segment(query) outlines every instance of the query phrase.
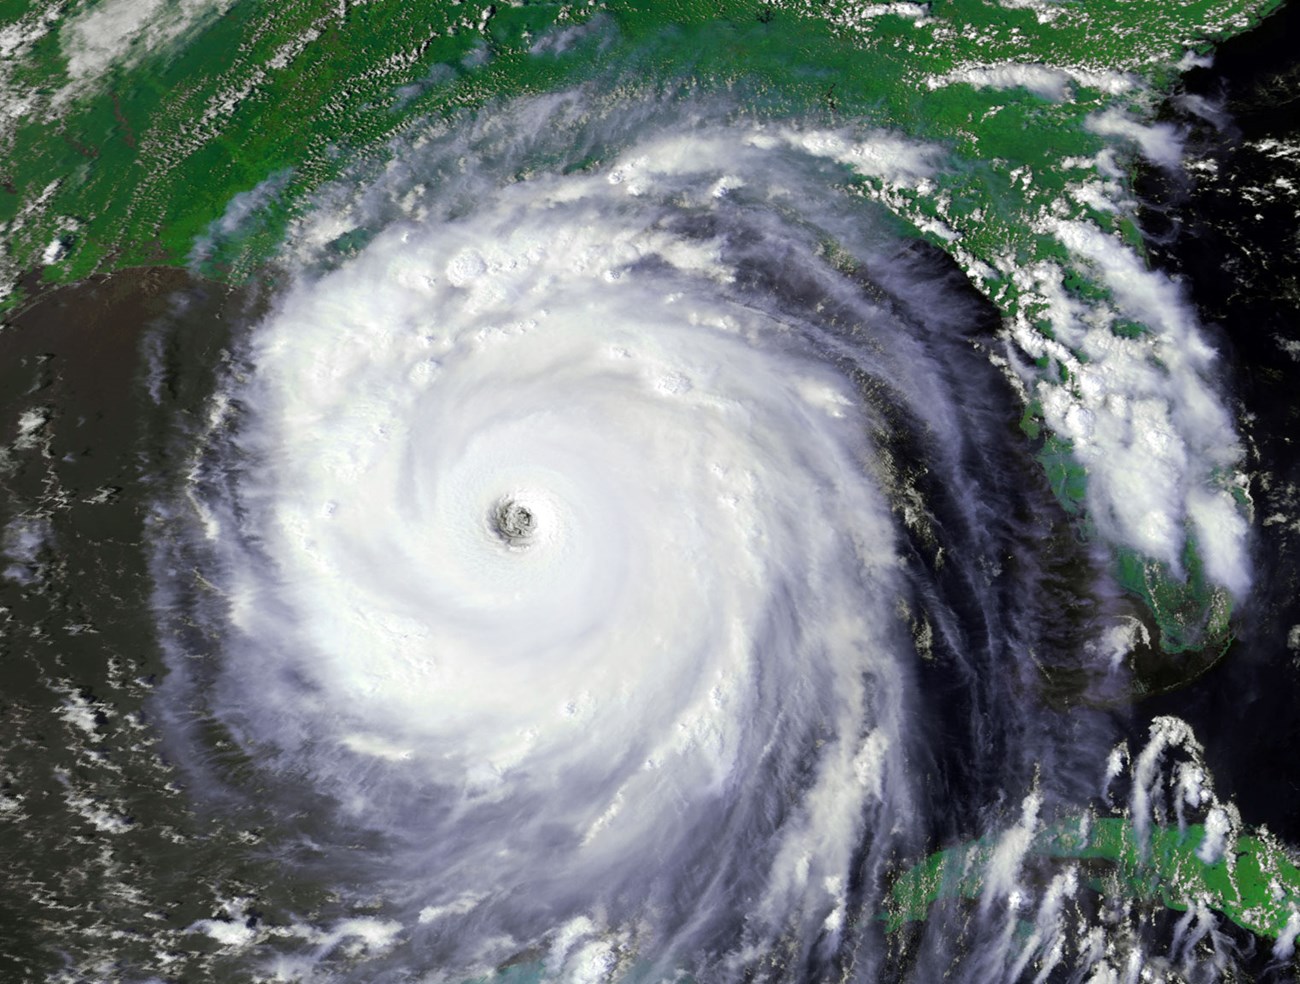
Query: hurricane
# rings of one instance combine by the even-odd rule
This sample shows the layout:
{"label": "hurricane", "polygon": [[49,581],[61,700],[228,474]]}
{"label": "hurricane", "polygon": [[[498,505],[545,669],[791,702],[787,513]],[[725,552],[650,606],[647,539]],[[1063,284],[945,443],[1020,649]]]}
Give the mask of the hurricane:
{"label": "hurricane", "polygon": [[[332,190],[295,232],[284,284],[265,315],[242,330],[194,443],[182,495],[159,528],[159,569],[201,571],[201,593],[159,574],[161,612],[193,626],[172,656],[169,706],[200,705],[248,754],[259,794],[293,817],[291,871],[347,870],[355,892],[383,895],[385,943],[356,979],[398,979],[409,947],[445,974],[469,977],[529,958],[563,979],[800,979],[809,974],[883,974],[885,873],[892,857],[911,851],[1013,779],[1012,820],[1084,801],[1117,734],[1101,709],[1062,715],[1022,699],[1045,663],[1098,704],[1125,686],[1103,642],[1136,624],[1107,593],[1102,565],[1063,531],[1065,514],[1013,430],[1018,354],[962,279],[853,188],[863,172],[912,187],[944,165],[939,150],[890,134],[760,120],[699,98],[601,98],[584,91],[508,106],[415,142],[383,171]],[[1239,529],[1213,527],[1213,498],[1194,480],[1233,453],[1231,423],[1196,370],[1129,374],[1151,344],[1099,361],[1106,403],[1165,418],[1169,488],[1146,488],[1137,539],[1166,535],[1161,524],[1208,516],[1212,564],[1239,565]],[[1160,452],[1097,425],[1096,453],[1115,462],[1109,514],[1124,533],[1126,455]],[[966,746],[967,770],[946,769],[935,729]],[[1056,602],[1073,590],[1096,606],[1061,625]],[[1122,248],[1093,245],[1113,267],[1134,265]],[[1170,290],[1156,275],[1141,275],[1132,292]],[[229,787],[220,769],[204,767],[202,781]]]}
{"label": "hurricane", "polygon": [[[342,825],[382,836],[377,864],[435,953],[488,968],[559,933],[550,959],[588,964],[714,950],[717,965],[743,968],[777,936],[834,953],[841,925],[862,900],[895,830],[912,824],[915,781],[906,766],[910,633],[899,613],[907,577],[874,432],[888,437],[887,413],[919,395],[881,393],[930,332],[951,332],[973,313],[954,300],[937,317],[909,309],[907,271],[880,220],[835,221],[835,162],[802,149],[807,135],[719,121],[682,122],[683,107],[655,106],[654,140],[620,120],[583,121],[584,97],[509,112],[525,138],[497,117],[470,137],[436,140],[365,194],[399,204],[378,210],[376,238],[333,270],[306,273],[246,339],[247,377],[228,392],[233,411],[202,455],[194,495],[214,561],[220,655],[214,710],[270,763],[334,802]],[[611,165],[503,181],[522,159],[573,153],[550,130],[608,146]],[[824,259],[835,234],[903,283],[901,296],[870,292]],[[502,162],[468,168],[463,188],[418,189],[464,150]],[[951,442],[950,403],[933,424]]]}
{"label": "hurricane", "polygon": [[[1201,0],[1142,13],[1110,2],[727,4],[651,11],[642,3],[118,7],[118,0],[0,25],[0,128],[19,170],[0,170],[0,976],[43,984],[1167,984],[1294,980],[1300,934],[1300,856],[1295,852],[1296,472],[1286,244],[1257,248],[1294,198],[1293,136],[1232,101],[1244,60],[1294,65],[1294,53],[1268,52],[1268,0]],[[3,127],[47,111],[57,126]]]}

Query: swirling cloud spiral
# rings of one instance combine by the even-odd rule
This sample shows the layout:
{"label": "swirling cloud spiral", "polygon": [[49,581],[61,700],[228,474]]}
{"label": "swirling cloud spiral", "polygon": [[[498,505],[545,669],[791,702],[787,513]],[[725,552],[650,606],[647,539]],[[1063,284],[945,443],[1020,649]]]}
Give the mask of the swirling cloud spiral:
{"label": "swirling cloud spiral", "polygon": [[[879,134],[787,129],[652,107],[634,120],[562,103],[536,104],[414,143],[383,173],[327,196],[297,230],[288,285],[241,338],[190,476],[188,539],[212,601],[206,616],[218,639],[202,701],[279,799],[308,794],[329,807],[308,833],[313,851],[374,894],[427,966],[465,975],[534,952],[558,975],[607,980],[619,966],[716,966],[719,980],[774,951],[834,953],[879,900],[879,872],[921,810],[908,750],[915,656],[899,518],[922,522],[902,507],[882,438],[905,417],[940,466],[982,427],[980,397],[960,409],[963,305],[922,284],[884,214],[850,191],[856,173],[904,186],[924,181],[934,151]],[[172,686],[196,670],[178,658]]]}

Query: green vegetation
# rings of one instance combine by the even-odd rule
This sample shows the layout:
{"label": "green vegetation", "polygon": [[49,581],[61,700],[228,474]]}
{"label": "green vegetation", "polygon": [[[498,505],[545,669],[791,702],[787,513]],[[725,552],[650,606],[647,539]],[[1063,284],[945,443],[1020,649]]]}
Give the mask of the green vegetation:
{"label": "green vegetation", "polygon": [[[478,106],[491,99],[576,84],[618,68],[625,79],[693,79],[698,85],[725,88],[742,79],[756,86],[770,113],[822,111],[862,119],[947,146],[955,160],[943,191],[896,203],[914,219],[943,218],[963,235],[962,249],[988,262],[1009,249],[1023,261],[1054,245],[1025,227],[1037,209],[1057,200],[1073,177],[1062,159],[1096,154],[1104,142],[1082,125],[1097,110],[1146,95],[1110,96],[1097,86],[1117,83],[1122,73],[1160,85],[1184,51],[1238,30],[1273,6],[1275,0],[1205,0],[1151,9],[1115,0],[1071,6],[1052,16],[976,0],[941,0],[919,21],[895,14],[871,16],[873,4],[646,3],[615,0],[602,4],[372,3],[340,6],[335,0],[293,0],[282,4],[238,3],[190,37],[79,88],[68,83],[60,32],[50,30],[17,60],[13,82],[41,94],[41,111],[28,114],[8,137],[0,211],[13,267],[32,268],[53,239],[64,236],[65,255],[43,269],[48,280],[69,280],[127,264],[187,262],[194,243],[236,196],[283,172],[293,177],[259,219],[269,234],[253,237],[230,272],[238,276],[273,249],[284,221],[303,198],[361,153],[382,153],[383,143],[418,120]],[[962,69],[1029,62],[1076,73],[1070,98],[1052,102],[1024,89],[1004,91],[951,81]],[[10,24],[22,25],[45,6],[32,1],[6,14]],[[1112,219],[1115,228],[1132,236],[1131,221]]]}
{"label": "green vegetation", "polygon": [[[1200,903],[1260,937],[1277,939],[1300,912],[1300,871],[1282,847],[1265,834],[1238,837],[1217,858],[1205,851],[1206,827],[1196,824],[1184,828],[1157,826],[1141,834],[1127,819],[1081,819],[1045,829],[1034,838],[1025,861],[1026,866],[1078,864],[1089,888],[1113,898],[1136,898],[1182,911]],[[902,874],[892,886],[885,920],[891,933],[909,922],[926,919],[931,907],[940,900],[979,897],[996,844],[990,838],[935,853]]]}

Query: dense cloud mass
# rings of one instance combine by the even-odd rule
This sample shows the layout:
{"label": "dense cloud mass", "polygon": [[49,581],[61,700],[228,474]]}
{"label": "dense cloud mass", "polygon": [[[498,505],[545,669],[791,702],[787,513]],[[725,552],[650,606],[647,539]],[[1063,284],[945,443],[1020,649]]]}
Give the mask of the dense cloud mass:
{"label": "dense cloud mass", "polygon": [[[171,644],[171,672],[159,700],[197,795],[263,797],[300,822],[282,856],[288,877],[337,877],[344,902],[366,900],[368,915],[333,931],[370,941],[357,980],[406,979],[414,966],[467,977],[515,959],[575,981],[688,970],[702,980],[805,979],[834,966],[875,980],[889,953],[881,920],[885,867],[978,815],[1010,826],[987,896],[1009,897],[1033,827],[1097,791],[1115,731],[1100,710],[1063,715],[1035,697],[1038,674],[1059,663],[1097,697],[1123,688],[1117,665],[1136,630],[1087,549],[1063,533],[1065,517],[1015,429],[1017,352],[957,277],[852,189],[855,174],[912,187],[943,164],[938,150],[879,133],[764,125],[691,104],[604,105],[569,95],[524,104],[404,145],[388,169],[333,188],[298,225],[271,311],[240,331],[203,427],[189,431],[185,485],[157,505],[157,606]],[[1243,531],[1196,476],[1233,464],[1232,428],[1204,378],[1212,353],[1198,350],[1160,374],[1138,368],[1119,340],[1092,360],[1097,410],[1055,404],[1096,466],[1103,531],[1125,538],[1135,433],[1096,425],[1129,396],[1161,418],[1173,483],[1144,483],[1147,515],[1203,519],[1212,570],[1243,591]],[[252,764],[236,774],[207,760],[195,712],[230,736]],[[1087,240],[1098,261],[1122,268],[1133,293],[1172,287],[1136,271],[1120,244]],[[1000,928],[970,972],[984,981],[1015,968]],[[332,943],[278,964],[285,973],[331,956]],[[940,955],[950,943],[939,923],[920,949]],[[1178,541],[1175,531],[1141,528],[1151,542]],[[1042,904],[1059,916],[1061,885]],[[980,917],[1001,924],[993,901]]]}

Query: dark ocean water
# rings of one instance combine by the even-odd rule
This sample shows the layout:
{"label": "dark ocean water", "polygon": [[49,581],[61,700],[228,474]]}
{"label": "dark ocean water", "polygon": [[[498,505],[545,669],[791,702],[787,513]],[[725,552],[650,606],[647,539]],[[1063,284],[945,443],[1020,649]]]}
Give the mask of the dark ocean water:
{"label": "dark ocean water", "polygon": [[1179,93],[1164,105],[1162,117],[1185,128],[1192,167],[1174,178],[1158,168],[1143,171],[1138,186],[1153,261],[1182,277],[1232,367],[1229,384],[1238,403],[1253,476],[1257,578],[1255,594],[1238,621],[1238,640],[1227,659],[1191,688],[1148,702],[1151,713],[1175,713],[1187,719],[1206,743],[1208,762],[1249,823],[1264,824],[1292,845],[1300,842],[1300,639],[1293,634],[1300,623],[1300,532],[1296,526],[1300,472],[1300,62],[1295,41],[1300,37],[1300,4],[1289,4],[1254,31],[1223,44],[1211,66],[1189,71]]}

